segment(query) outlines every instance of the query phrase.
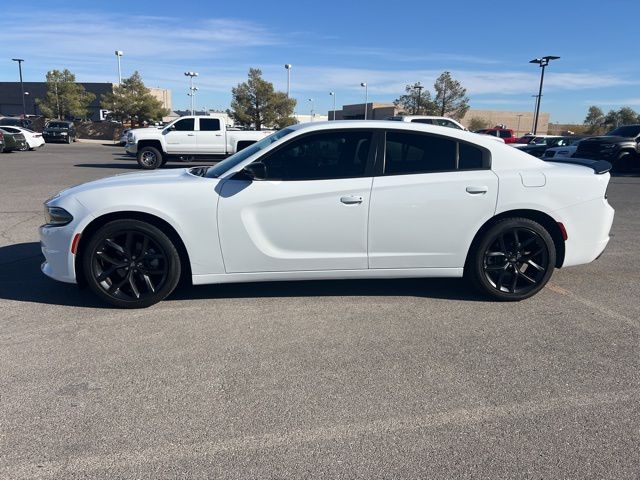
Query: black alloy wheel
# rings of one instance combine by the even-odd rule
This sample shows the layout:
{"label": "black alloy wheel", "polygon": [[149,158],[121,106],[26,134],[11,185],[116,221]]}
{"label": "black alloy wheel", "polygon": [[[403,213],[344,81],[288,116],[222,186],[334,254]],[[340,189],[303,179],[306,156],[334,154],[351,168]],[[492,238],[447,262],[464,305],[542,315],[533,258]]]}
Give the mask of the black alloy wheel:
{"label": "black alloy wheel", "polygon": [[137,155],[137,162],[141,168],[150,170],[158,168],[163,165],[163,157],[159,150],[153,147],[147,146],[140,149]]}
{"label": "black alloy wheel", "polygon": [[85,277],[92,290],[106,301],[118,307],[131,308],[147,307],[163,299],[173,291],[180,277],[180,260],[176,248],[168,237],[160,230],[154,226],[137,220],[120,220],[109,223],[96,232],[89,242],[83,256],[83,266]]}
{"label": "black alloy wheel", "polygon": [[530,297],[542,289],[548,281],[555,267],[556,252],[552,238],[543,226],[529,219],[515,218],[501,221],[488,230],[473,252],[473,264],[469,266],[473,282],[486,294],[499,300],[520,300]]}

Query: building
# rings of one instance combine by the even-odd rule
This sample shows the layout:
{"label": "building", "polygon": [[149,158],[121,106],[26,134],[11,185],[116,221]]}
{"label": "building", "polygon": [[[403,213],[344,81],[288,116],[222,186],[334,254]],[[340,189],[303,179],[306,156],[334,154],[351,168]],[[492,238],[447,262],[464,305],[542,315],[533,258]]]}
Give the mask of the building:
{"label": "building", "polygon": [[[472,119],[476,119],[474,123],[481,123],[485,126],[476,128],[485,128],[503,125],[515,131],[519,137],[533,130],[533,111],[510,111],[480,110],[470,109],[460,122],[467,128],[471,125]],[[403,114],[393,103],[376,103],[372,102],[367,104],[367,119],[374,120],[381,120],[388,117]],[[333,121],[335,115],[335,120],[343,120],[364,119],[365,104],[344,105],[341,110],[329,111],[327,117]],[[546,134],[549,128],[550,113],[540,111],[537,132],[541,134]]]}
{"label": "building", "polygon": [[[0,82],[0,115],[9,116],[17,116],[22,115],[23,109],[20,82]],[[25,100],[26,114],[40,116],[42,113],[36,103],[36,99],[45,98],[47,91],[47,82],[24,82]],[[113,88],[116,84],[110,83],[101,83],[79,82],[87,92],[93,93],[96,97],[93,102],[89,105],[90,120],[100,120],[100,99],[102,95],[112,92]],[[153,96],[162,102],[163,106],[171,110],[172,106],[171,99],[171,91],[167,89],[155,88],[149,88],[150,91]]]}

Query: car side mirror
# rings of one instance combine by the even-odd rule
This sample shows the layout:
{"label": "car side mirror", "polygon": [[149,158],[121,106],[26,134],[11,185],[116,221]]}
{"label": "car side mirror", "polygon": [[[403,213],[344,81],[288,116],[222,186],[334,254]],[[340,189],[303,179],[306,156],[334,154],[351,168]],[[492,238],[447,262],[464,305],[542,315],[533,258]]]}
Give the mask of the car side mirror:
{"label": "car side mirror", "polygon": [[165,133],[168,133],[175,130],[175,125],[171,125],[165,128]]}
{"label": "car side mirror", "polygon": [[246,180],[250,181],[257,180],[262,180],[266,178],[266,166],[261,162],[255,162],[246,166],[241,170],[235,174],[233,178],[239,180]]}

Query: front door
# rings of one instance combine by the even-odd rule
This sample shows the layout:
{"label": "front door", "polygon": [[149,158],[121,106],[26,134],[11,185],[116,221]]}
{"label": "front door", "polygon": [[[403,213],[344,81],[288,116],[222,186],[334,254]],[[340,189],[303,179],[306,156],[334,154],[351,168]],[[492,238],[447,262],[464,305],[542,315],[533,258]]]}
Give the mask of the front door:
{"label": "front door", "polygon": [[197,153],[197,142],[195,128],[195,118],[184,118],[177,121],[163,131],[167,152],[171,154]]}
{"label": "front door", "polygon": [[449,137],[413,132],[387,131],[383,174],[374,178],[372,192],[369,231],[369,268],[460,268],[464,266],[468,249],[476,232],[495,212],[498,187],[498,178],[490,169],[490,155],[487,150]]}
{"label": "front door", "polygon": [[218,225],[225,268],[228,273],[253,272],[344,270],[367,269],[367,221],[372,181],[370,148],[372,134],[370,130],[345,129],[338,131],[311,133],[296,137],[258,160],[264,165],[264,178],[251,181],[236,179],[227,179],[221,187],[218,211]]}
{"label": "front door", "polygon": [[202,154],[213,155],[225,154],[226,152],[225,138],[220,119],[216,118],[199,117],[199,129],[196,133],[198,153]]}

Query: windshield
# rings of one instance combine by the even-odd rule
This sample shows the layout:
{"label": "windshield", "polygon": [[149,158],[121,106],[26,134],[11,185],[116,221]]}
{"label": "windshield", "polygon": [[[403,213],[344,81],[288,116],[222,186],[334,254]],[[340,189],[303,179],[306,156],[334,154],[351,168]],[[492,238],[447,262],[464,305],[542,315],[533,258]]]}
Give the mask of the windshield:
{"label": "windshield", "polygon": [[205,176],[208,178],[216,178],[218,177],[256,153],[266,148],[275,142],[294,131],[294,129],[287,128],[274,133],[258,142],[253,144],[222,161],[210,168],[208,170]]}
{"label": "windshield", "polygon": [[69,128],[69,124],[60,122],[50,122],[47,126],[47,128],[56,128],[67,129]]}
{"label": "windshield", "polygon": [[626,126],[618,127],[607,134],[607,136],[633,137],[639,136],[640,132],[640,125],[630,125]]}

